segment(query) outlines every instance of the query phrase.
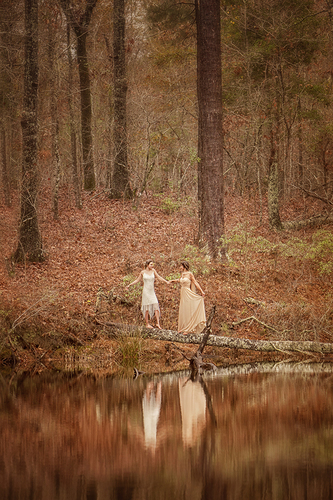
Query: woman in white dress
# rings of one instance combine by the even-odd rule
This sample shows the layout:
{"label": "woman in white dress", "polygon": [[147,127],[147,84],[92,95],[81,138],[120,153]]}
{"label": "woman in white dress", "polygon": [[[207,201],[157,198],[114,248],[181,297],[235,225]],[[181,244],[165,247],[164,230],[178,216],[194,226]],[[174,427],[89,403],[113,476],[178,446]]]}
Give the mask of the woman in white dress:
{"label": "woman in white dress", "polygon": [[[201,333],[206,324],[206,318],[204,302],[204,298],[205,294],[200,285],[196,280],[192,272],[189,271],[189,264],[185,261],[181,261],[181,275],[180,279],[172,280],[168,282],[177,282],[181,283],[180,301],[178,323],[178,332],[183,334],[192,333]],[[201,295],[196,294],[196,288],[200,291]]]}
{"label": "woman in white dress", "polygon": [[141,309],[146,323],[146,327],[152,328],[149,322],[149,317],[151,320],[155,315],[157,327],[161,330],[160,321],[160,313],[159,304],[155,293],[154,286],[155,277],[160,281],[167,284],[171,282],[166,280],[158,274],[154,268],[154,264],[152,260],[148,260],[145,264],[145,269],[141,271],[137,279],[135,280],[126,287],[128,289],[132,285],[138,283],[141,279],[143,280],[142,305]]}

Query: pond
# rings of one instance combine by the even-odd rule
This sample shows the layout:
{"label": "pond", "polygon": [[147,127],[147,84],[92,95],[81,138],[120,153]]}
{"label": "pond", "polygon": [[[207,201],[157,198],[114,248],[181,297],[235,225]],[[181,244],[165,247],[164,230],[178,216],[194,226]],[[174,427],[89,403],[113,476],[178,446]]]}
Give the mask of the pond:
{"label": "pond", "polygon": [[326,500],[333,497],[333,364],[269,364],[230,366],[204,375],[201,380],[192,381],[188,372],[149,376],[141,375],[137,378],[98,378],[82,374],[62,374],[50,373],[32,377],[1,378],[0,409],[0,499],[5,500],[51,500],[170,499],[209,500],[304,499]]}

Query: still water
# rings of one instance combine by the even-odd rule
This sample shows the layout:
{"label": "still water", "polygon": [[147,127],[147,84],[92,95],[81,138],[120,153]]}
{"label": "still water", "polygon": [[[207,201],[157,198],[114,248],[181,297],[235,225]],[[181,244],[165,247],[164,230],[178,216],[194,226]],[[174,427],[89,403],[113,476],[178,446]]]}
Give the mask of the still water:
{"label": "still water", "polygon": [[333,366],[328,364],[270,365],[272,364],[228,367],[203,376],[202,380],[191,381],[187,372],[150,377],[141,374],[137,379],[99,378],[77,374],[67,375],[51,374],[0,380],[0,500],[77,500],[222,499],[228,500],[287,499],[328,500],[333,498]]}

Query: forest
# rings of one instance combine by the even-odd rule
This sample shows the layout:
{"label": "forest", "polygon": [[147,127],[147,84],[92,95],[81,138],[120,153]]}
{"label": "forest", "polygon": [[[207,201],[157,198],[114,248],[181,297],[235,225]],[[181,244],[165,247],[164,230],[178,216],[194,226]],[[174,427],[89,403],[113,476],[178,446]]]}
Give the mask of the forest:
{"label": "forest", "polygon": [[[125,286],[137,276],[147,258],[153,258],[157,271],[168,280],[179,276],[179,260],[186,259],[205,290],[206,312],[217,306],[211,332],[220,337],[275,341],[307,341],[332,343],[333,305],[332,282],[333,264],[333,137],[332,114],[333,0],[112,0],[7,0],[0,5],[0,152],[1,178],[0,363],[10,367],[18,363],[32,363],[36,371],[64,362],[107,366],[110,351],[118,368],[173,369],[184,366],[184,356],[170,344],[140,336],[109,334],[108,323],[143,326],[140,308],[141,287],[127,291]],[[179,299],[178,287],[156,286],[162,312],[162,329],[176,330]],[[235,349],[207,347],[207,353],[227,363],[252,356],[269,358],[273,354],[245,353]],[[311,357],[330,359],[331,354],[307,353]],[[286,358],[291,353],[276,350],[275,357]]]}

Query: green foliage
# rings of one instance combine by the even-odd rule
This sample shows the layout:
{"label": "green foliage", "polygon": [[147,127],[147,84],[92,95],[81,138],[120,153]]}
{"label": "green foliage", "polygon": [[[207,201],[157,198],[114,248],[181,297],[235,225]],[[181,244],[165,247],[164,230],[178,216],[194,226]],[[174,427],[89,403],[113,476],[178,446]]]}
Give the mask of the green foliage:
{"label": "green foliage", "polygon": [[128,336],[127,334],[119,338],[118,349],[122,357],[121,363],[124,368],[133,368],[139,366],[139,362],[142,349],[142,338],[135,336]]}
{"label": "green foliage", "polygon": [[327,162],[332,157],[333,135],[333,126],[330,124],[325,124],[320,127],[317,127],[316,132],[312,137],[310,144],[310,149],[316,156],[320,163],[321,163],[325,157]]}
{"label": "green foliage", "polygon": [[181,202],[173,200],[172,198],[168,197],[167,197],[163,199],[160,207],[162,211],[163,211],[168,214],[171,214],[178,211],[179,210],[181,206]]}
{"label": "green foliage", "polygon": [[193,165],[197,163],[200,163],[201,159],[198,157],[197,153],[197,149],[191,148],[189,148],[190,164]]}
{"label": "green foliage", "polygon": [[211,266],[210,258],[206,254],[205,252],[197,247],[190,245],[186,245],[181,255],[181,260],[185,260],[189,263],[190,267],[190,271],[196,274],[207,275],[213,270]]}
{"label": "green foliage", "polygon": [[329,231],[322,229],[314,233],[310,242],[304,239],[292,237],[286,242],[282,242],[274,243],[260,236],[258,237],[254,236],[254,227],[244,227],[244,225],[237,225],[229,234],[223,238],[223,243],[228,249],[228,253],[229,259],[234,254],[242,255],[248,252],[268,253],[276,259],[279,255],[292,258],[299,262],[313,262],[316,266],[321,275],[327,275],[333,273],[333,234]]}
{"label": "green foliage", "polygon": [[330,89],[328,89],[326,85],[320,84],[307,84],[305,87],[305,92],[312,97],[323,104],[327,106],[331,105],[330,104],[330,100],[329,97],[330,93]]}
{"label": "green foliage", "polygon": [[169,50],[164,50],[164,52],[160,52],[156,53],[153,59],[154,62],[157,67],[162,67],[166,68],[166,67],[186,62],[189,56],[193,56],[193,51],[186,48],[181,47],[177,49],[172,46],[170,46]]}
{"label": "green foliage", "polygon": [[[125,291],[124,295],[127,300],[131,301],[135,301],[141,294],[141,287],[139,283],[138,283],[134,285],[133,285],[127,290]],[[129,285],[136,278],[131,274],[125,276],[122,280],[125,286]]]}
{"label": "green foliage", "polygon": [[147,9],[147,19],[152,28],[162,30],[165,32],[169,31],[174,33],[178,31],[178,37],[185,38],[188,34],[188,30],[193,30],[194,14],[194,5],[190,3],[185,3],[180,1],[170,0],[162,0],[156,5],[149,5]]}
{"label": "green foliage", "polygon": [[314,121],[321,121],[322,119],[322,114],[316,109],[309,109],[311,110],[306,110],[301,112],[300,115],[300,117]]}
{"label": "green foliage", "polygon": [[239,224],[233,228],[229,235],[224,235],[221,240],[222,240],[222,245],[228,248],[228,255],[230,259],[234,253],[244,254],[250,250],[260,252],[271,252],[275,245],[268,240],[260,236],[258,237],[254,236],[255,229],[244,224]]}
{"label": "green foliage", "polygon": [[302,241],[295,239],[295,248],[300,256],[299,258],[307,259],[312,261],[319,267],[319,272],[323,275],[331,274],[333,271],[333,234],[329,231],[322,229],[314,233],[311,244],[306,244]]}
{"label": "green foliage", "polygon": [[[268,84],[267,77],[276,77],[278,67],[284,72],[291,66],[303,64],[308,65],[313,59],[320,45],[318,26],[320,21],[315,14],[315,6],[313,0],[271,0],[267,2],[245,2],[237,0],[223,3],[222,32],[225,44],[231,48],[231,54],[235,55],[229,59],[228,65],[237,64],[234,68],[235,76],[234,80],[237,86],[244,80],[250,76],[254,82],[260,83],[263,78]],[[287,86],[284,91],[289,92],[291,87]],[[271,84],[276,85],[274,79]],[[236,52],[233,47],[237,47]]]}
{"label": "green foliage", "polygon": [[180,273],[172,273],[170,274],[164,279],[169,280],[179,279],[180,277]]}

